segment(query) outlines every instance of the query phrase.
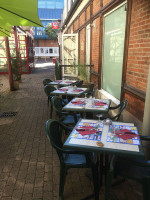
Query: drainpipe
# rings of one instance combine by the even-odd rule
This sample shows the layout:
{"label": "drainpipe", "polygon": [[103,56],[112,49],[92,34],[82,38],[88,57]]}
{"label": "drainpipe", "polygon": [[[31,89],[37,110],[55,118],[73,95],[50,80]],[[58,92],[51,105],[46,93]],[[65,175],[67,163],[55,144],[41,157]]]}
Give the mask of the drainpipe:
{"label": "drainpipe", "polygon": [[[149,71],[148,75],[147,88],[146,93],[145,106],[144,111],[143,126],[143,135],[146,136],[150,136],[150,63],[149,65]],[[150,154],[149,149],[146,149],[145,156],[146,154],[146,159],[150,159]],[[147,145],[150,145],[150,141],[149,144],[147,143],[149,142],[145,142],[146,146]]]}
{"label": "drainpipe", "polygon": [[12,71],[11,62],[10,51],[8,37],[5,37],[5,41],[6,51],[7,61],[8,65],[8,69],[9,81],[10,89],[11,91],[14,90],[13,82]]}

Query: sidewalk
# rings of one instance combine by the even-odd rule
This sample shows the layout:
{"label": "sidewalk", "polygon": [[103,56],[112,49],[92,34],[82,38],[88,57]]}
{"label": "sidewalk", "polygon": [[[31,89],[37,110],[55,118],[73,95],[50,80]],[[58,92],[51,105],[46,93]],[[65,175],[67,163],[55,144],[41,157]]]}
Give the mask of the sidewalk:
{"label": "sidewalk", "polygon": [[[49,109],[47,106],[47,98],[43,89],[42,79],[48,77],[53,80],[54,78],[54,65],[48,65],[47,67],[45,62],[42,66],[37,65],[30,75],[22,75],[22,82],[18,91],[10,92],[8,88],[7,76],[0,76],[0,78],[3,82],[7,82],[2,88],[0,92],[0,115],[4,112],[17,112],[15,117],[0,118],[0,200],[58,200],[59,176],[59,161],[56,152],[52,148],[46,136],[45,129],[45,124],[49,117]],[[85,169],[71,169],[67,175],[64,194],[64,200],[78,200],[92,193],[92,184],[85,175]],[[117,200],[141,200],[141,192],[137,183],[125,182],[116,187],[113,188],[112,193],[112,199]],[[100,194],[100,199],[104,200],[104,190],[103,188]]]}

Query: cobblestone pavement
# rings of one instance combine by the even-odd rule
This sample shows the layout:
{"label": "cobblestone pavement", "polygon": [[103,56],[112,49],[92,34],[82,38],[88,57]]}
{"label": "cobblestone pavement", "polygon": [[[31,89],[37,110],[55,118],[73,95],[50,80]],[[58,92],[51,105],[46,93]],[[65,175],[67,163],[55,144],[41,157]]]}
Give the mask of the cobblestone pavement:
{"label": "cobblestone pavement", "polygon": [[[28,75],[22,75],[22,83],[20,83],[20,89],[16,91],[10,92],[8,86],[8,76],[6,75],[0,76],[1,83],[0,100],[0,114],[4,112],[17,112],[17,115],[13,117],[0,118],[0,200],[58,200],[59,176],[59,161],[55,151],[52,148],[45,134],[45,123],[49,118],[49,109],[47,105],[47,98],[43,91],[42,79],[48,77],[54,80],[54,66],[44,62],[42,67],[35,66],[37,67]],[[64,199],[69,200],[77,200],[82,198],[91,193],[92,193],[92,184],[85,175],[85,169],[71,169],[67,175],[64,194]],[[112,199],[119,200],[141,200],[141,193],[137,184],[129,182],[125,182],[112,189]],[[102,188],[99,199],[104,200],[104,189]]]}

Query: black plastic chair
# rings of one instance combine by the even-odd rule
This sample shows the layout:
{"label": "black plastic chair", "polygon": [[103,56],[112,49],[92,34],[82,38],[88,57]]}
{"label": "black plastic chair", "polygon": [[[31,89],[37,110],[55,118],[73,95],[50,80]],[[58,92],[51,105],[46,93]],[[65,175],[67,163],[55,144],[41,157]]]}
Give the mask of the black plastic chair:
{"label": "black plastic chair", "polygon": [[52,80],[47,78],[43,79],[43,84],[45,87],[48,83],[52,82]]}
{"label": "black plastic chair", "polygon": [[121,114],[125,108],[127,104],[127,100],[123,100],[119,105],[112,107],[109,108],[110,112],[111,110],[115,110],[118,109],[118,113],[114,116],[112,116],[108,114],[109,115],[105,115],[100,119],[103,119],[110,118],[111,120],[118,121],[121,115]]}
{"label": "black plastic chair", "polygon": [[52,86],[48,85],[47,85],[43,87],[45,88],[44,89],[46,96],[47,94],[48,100],[48,107],[49,105],[49,101],[51,105],[50,110],[50,118],[52,118],[53,107],[52,104],[51,100],[53,96],[52,94],[51,96],[51,92],[55,90],[56,90],[56,88]]}
{"label": "black plastic chair", "polygon": [[83,80],[80,80],[75,83],[74,82],[74,86],[81,87],[83,84]]}
{"label": "black plastic chair", "polygon": [[[138,181],[142,184],[143,190],[143,200],[149,200],[150,198],[150,160],[143,160],[126,157],[114,156],[112,158],[109,171],[107,173],[105,196],[105,200],[108,200],[110,195],[110,192],[111,184],[113,176],[120,176],[127,179],[130,179]],[[143,140],[150,141],[150,136],[141,136],[141,140]]]}
{"label": "black plastic chair", "polygon": [[56,149],[60,162],[60,176],[59,195],[59,199],[62,200],[63,200],[63,195],[64,187],[67,171],[70,168],[91,168],[93,177],[94,188],[95,194],[95,200],[98,200],[98,171],[97,156],[93,153],[85,153],[77,151],[66,149],[63,148],[62,135],[62,131],[68,129],[69,128],[59,123],[58,121],[50,119],[46,123],[46,130],[47,136],[50,141],[52,146]]}
{"label": "black plastic chair", "polygon": [[71,113],[65,112],[63,110],[64,105],[65,107],[66,101],[63,101],[65,100],[57,96],[54,96],[52,99],[52,104],[54,111],[55,109],[57,116],[58,114],[59,120],[59,121],[63,123],[64,124],[69,125],[73,125],[77,123],[77,122],[80,118],[81,117],[80,114]]}

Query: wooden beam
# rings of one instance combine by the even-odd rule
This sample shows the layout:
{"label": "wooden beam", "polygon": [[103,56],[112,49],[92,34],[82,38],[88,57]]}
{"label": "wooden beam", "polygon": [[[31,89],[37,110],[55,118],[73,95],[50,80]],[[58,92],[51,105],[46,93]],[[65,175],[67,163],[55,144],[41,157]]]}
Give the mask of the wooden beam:
{"label": "wooden beam", "polygon": [[10,50],[9,45],[8,37],[5,37],[5,42],[6,50],[6,54],[8,66],[8,70],[9,80],[10,89],[11,91],[14,90],[13,81],[12,69],[11,64]]}

